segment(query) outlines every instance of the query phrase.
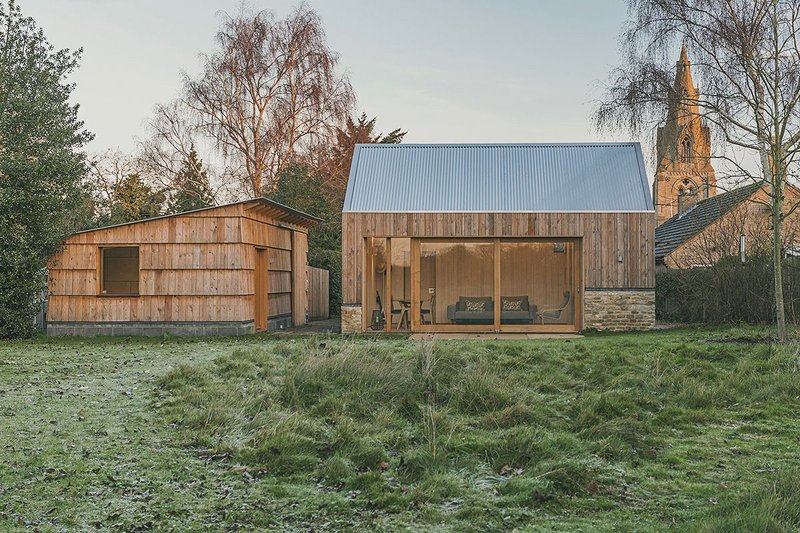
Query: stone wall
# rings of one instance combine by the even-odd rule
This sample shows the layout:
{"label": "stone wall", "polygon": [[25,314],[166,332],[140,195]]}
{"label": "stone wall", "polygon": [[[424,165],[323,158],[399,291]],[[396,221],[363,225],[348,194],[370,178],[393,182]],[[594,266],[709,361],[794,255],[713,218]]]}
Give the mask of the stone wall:
{"label": "stone wall", "polygon": [[584,328],[591,329],[614,331],[635,330],[649,330],[655,325],[655,290],[595,290],[587,289],[584,293]]}
{"label": "stone wall", "polygon": [[362,307],[359,305],[343,305],[341,309],[341,329],[342,333],[355,333],[362,332],[363,323],[362,318]]}

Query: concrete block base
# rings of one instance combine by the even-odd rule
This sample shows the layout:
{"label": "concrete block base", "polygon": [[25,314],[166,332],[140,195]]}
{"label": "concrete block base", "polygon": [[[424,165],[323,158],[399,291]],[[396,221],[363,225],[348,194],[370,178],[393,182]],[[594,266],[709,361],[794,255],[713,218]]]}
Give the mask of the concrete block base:
{"label": "concrete block base", "polygon": [[161,336],[165,335],[180,336],[233,336],[246,335],[254,333],[254,325],[252,320],[242,322],[48,322],[47,327],[47,336]]}

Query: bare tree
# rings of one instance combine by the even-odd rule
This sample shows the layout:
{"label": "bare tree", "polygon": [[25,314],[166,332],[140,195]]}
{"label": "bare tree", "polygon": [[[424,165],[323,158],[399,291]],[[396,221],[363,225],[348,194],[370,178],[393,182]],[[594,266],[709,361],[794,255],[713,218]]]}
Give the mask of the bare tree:
{"label": "bare tree", "polygon": [[319,15],[305,5],[301,5],[284,20],[277,20],[269,10],[252,13],[244,9],[235,17],[226,16],[217,37],[218,50],[204,57],[204,70],[198,78],[185,76],[186,105],[194,113],[199,131],[211,138],[225,157],[238,166],[244,176],[247,193],[257,196],[272,189],[281,170],[301,156],[303,152],[326,136],[348,116],[354,104],[354,97],[348,78],[337,73],[338,55],[329,48]]}
{"label": "bare tree", "polygon": [[181,170],[184,162],[188,160],[195,144],[195,129],[188,115],[188,111],[181,100],[177,99],[168,104],[156,106],[153,117],[148,124],[151,134],[150,138],[139,143],[139,152],[137,158],[142,171],[165,188],[169,188],[175,177]]}
{"label": "bare tree", "polygon": [[728,162],[738,174],[748,179],[767,183],[772,226],[772,248],[777,336],[783,342],[786,338],[781,266],[783,257],[782,240],[783,220],[797,207],[784,205],[788,177],[796,167],[800,140],[800,46],[800,0],[629,0],[629,20],[622,36],[624,64],[612,72],[607,93],[598,107],[595,118],[600,129],[627,128],[635,132],[663,117],[670,104],[685,99],[687,95],[676,94],[671,83],[671,57],[680,41],[692,52],[694,70],[702,80],[703,94],[691,95],[689,105],[696,107],[725,142],[756,155],[760,164],[759,171],[749,170],[735,158],[718,152],[715,156]]}
{"label": "bare tree", "polygon": [[139,166],[134,158],[122,152],[113,150],[106,151],[89,157],[86,180],[88,187],[92,192],[96,211],[101,214],[107,214],[114,197],[114,191],[128,176],[139,173]]}

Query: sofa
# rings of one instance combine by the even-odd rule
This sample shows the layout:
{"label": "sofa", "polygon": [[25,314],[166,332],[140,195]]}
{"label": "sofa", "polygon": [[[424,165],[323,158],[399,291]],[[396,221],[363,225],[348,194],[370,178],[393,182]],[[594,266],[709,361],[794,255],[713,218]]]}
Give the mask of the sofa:
{"label": "sofa", "polygon": [[[447,307],[447,317],[450,322],[457,324],[492,324],[494,320],[494,303],[492,297],[480,297],[460,296],[457,302]],[[501,324],[533,324],[537,315],[537,307],[530,303],[527,296],[502,296],[501,301]]]}

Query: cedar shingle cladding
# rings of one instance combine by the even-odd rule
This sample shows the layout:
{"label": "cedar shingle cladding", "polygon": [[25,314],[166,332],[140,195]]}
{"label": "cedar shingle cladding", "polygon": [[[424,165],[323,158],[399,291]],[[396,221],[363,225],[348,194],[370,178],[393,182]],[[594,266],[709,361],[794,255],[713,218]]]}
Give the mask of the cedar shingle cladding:
{"label": "cedar shingle cladding", "polygon": [[[290,317],[295,325],[305,322],[307,230],[317,219],[264,199],[249,201],[76,233],[66,239],[63,248],[50,262],[48,325],[56,327],[60,324],[133,323],[251,323],[254,319],[255,293],[255,256],[257,247],[268,249],[270,268],[269,313],[271,317]],[[135,296],[99,295],[100,257],[102,247],[139,246],[139,294]]]}

